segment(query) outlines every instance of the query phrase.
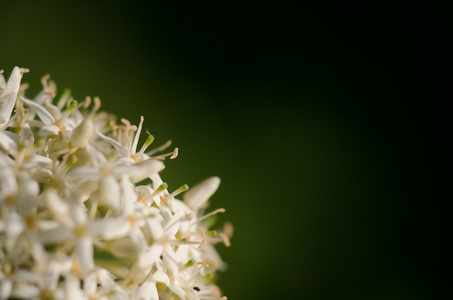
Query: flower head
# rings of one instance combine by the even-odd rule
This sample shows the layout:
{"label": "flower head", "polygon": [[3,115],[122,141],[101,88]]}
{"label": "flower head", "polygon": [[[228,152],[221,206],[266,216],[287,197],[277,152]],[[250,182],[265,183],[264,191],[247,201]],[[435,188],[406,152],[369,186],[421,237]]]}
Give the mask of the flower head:
{"label": "flower head", "polygon": [[[87,98],[81,102],[75,101],[67,90],[56,100],[56,85],[46,76],[42,78],[43,90],[32,100],[25,96],[26,85],[21,85],[22,77],[28,70],[15,67],[7,81],[0,71],[0,298],[83,299],[192,299],[224,299],[212,279],[215,272],[225,266],[213,246],[220,241],[228,246],[232,231],[230,224],[222,232],[210,230],[206,219],[225,210],[220,208],[206,214],[207,201],[218,188],[221,179],[213,177],[190,189],[185,185],[171,192],[158,174],[164,167],[165,157],[176,158],[178,149],[166,154],[155,155],[168,147],[170,142],[148,151],[155,138],[151,134],[139,149],[139,140],[144,120],[142,116],[138,127],[123,119],[118,125],[114,116],[100,111],[101,103],[99,98]],[[186,191],[183,202],[176,197]]]}

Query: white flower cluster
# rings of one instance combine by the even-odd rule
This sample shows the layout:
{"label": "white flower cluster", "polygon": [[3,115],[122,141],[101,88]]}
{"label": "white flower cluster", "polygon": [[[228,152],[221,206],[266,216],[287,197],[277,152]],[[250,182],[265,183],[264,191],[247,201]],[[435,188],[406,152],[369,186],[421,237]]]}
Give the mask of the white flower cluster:
{"label": "white flower cluster", "polygon": [[225,299],[213,281],[216,270],[225,266],[212,245],[221,241],[228,246],[232,231],[231,225],[227,223],[221,231],[209,230],[211,216],[225,210],[221,209],[205,214],[207,201],[217,189],[220,181],[217,177],[210,178],[187,191],[181,202],[174,197],[189,188],[185,185],[170,194],[159,175],[166,157],[176,158],[177,148],[171,153],[156,155],[169,146],[170,142],[152,150],[147,150],[154,138],[150,135],[137,152],[143,117],[138,127],[123,119],[118,125],[114,116],[99,111],[100,99],[87,97],[83,102],[75,102],[67,90],[56,100],[56,85],[46,76],[42,78],[43,89],[33,100],[25,99],[26,84],[21,84],[22,75],[29,70],[14,67],[7,83],[0,70],[0,299]]}

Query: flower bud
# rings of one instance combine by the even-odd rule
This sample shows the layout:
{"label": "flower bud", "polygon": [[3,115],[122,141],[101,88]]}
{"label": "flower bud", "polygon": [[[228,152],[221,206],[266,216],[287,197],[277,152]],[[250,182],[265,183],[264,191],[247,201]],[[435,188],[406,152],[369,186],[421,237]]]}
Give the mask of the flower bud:
{"label": "flower bud", "polygon": [[188,205],[194,209],[200,208],[215,192],[217,190],[220,183],[220,177],[211,177],[191,188],[185,193],[184,198],[184,202]]}
{"label": "flower bud", "polygon": [[81,148],[85,148],[90,140],[91,136],[93,132],[93,121],[89,118],[85,118],[73,131],[71,137],[71,143],[74,147]]}

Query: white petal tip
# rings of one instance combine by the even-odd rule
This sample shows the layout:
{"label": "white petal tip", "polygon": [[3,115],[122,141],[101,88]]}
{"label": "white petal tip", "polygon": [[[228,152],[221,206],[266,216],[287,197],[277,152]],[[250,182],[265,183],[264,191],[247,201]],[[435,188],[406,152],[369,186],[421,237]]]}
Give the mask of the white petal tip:
{"label": "white petal tip", "polygon": [[215,176],[207,179],[198,184],[187,191],[184,196],[184,202],[194,209],[196,209],[200,207],[215,193],[218,188],[220,184],[220,178]]}

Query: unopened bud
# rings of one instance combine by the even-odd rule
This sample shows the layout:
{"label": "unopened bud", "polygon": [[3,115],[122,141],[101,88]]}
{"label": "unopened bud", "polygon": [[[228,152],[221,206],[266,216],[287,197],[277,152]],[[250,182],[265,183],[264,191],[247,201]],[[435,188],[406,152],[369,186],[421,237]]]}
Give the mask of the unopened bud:
{"label": "unopened bud", "polygon": [[198,209],[214,194],[218,187],[220,183],[220,177],[211,177],[193,187],[185,193],[184,198],[184,202],[188,205],[194,209]]}
{"label": "unopened bud", "polygon": [[92,118],[88,118],[84,120],[73,130],[71,137],[71,143],[74,147],[81,148],[85,148],[90,140],[91,136],[93,132],[93,121],[90,119]]}

